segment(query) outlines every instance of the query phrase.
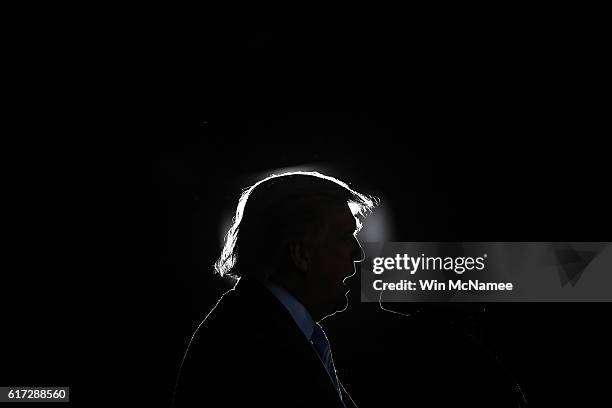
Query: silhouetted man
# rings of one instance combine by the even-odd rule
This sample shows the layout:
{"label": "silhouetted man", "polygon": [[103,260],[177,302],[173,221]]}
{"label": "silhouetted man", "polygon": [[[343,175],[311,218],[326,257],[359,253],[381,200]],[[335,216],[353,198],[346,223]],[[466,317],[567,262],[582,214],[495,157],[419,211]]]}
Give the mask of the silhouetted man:
{"label": "silhouetted man", "polygon": [[328,340],[318,322],[330,315],[345,309],[347,304],[345,279],[355,274],[355,263],[363,260],[362,250],[355,236],[361,225],[356,215],[365,215],[376,205],[373,199],[357,192],[341,181],[316,173],[296,172],[266,178],[244,192],[239,201],[233,225],[227,234],[224,247],[214,269],[220,274],[240,278],[235,287],[226,293],[200,325],[193,336],[184,359],[178,379],[175,400],[177,407],[194,406],[328,407],[352,407],[353,403],[337,376]]}

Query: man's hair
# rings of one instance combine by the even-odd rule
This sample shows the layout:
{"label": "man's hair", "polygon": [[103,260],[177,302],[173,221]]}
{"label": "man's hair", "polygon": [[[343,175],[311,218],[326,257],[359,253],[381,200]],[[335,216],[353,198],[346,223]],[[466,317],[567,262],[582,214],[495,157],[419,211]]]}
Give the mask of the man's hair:
{"label": "man's hair", "polygon": [[[291,172],[278,175],[272,175],[243,190],[238,203],[233,223],[226,235],[223,248],[220,256],[214,265],[214,270],[222,276],[228,275],[234,277],[252,276],[265,280],[270,269],[277,268],[284,257],[288,256],[287,245],[292,238],[303,237],[307,234],[316,232],[320,228],[322,217],[332,204],[347,204],[354,216],[367,216],[379,202],[377,198],[359,193],[338,179],[315,172]],[[362,224],[357,220],[358,230]]]}

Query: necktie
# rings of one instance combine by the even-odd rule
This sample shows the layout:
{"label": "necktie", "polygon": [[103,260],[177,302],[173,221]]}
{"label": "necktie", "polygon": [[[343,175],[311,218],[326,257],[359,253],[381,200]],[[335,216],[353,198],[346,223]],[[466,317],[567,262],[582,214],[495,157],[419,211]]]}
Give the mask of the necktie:
{"label": "necktie", "polygon": [[337,390],[341,400],[342,398],[338,380],[331,352],[330,344],[325,333],[320,325],[316,323],[311,337],[311,341],[313,345],[331,378],[334,385]]}

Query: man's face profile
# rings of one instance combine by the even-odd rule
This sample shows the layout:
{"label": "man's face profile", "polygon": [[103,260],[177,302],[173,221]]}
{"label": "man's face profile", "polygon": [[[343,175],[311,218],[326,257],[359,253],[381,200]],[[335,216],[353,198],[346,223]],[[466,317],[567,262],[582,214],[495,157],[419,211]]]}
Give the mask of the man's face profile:
{"label": "man's face profile", "polygon": [[309,311],[313,318],[319,320],[338,311],[343,311],[347,306],[348,285],[345,280],[356,273],[355,263],[363,260],[362,249],[356,237],[359,222],[353,215],[354,211],[364,217],[378,204],[377,199],[352,190],[348,185],[334,178],[314,172],[296,172],[280,175],[273,175],[257,183],[242,193],[237,208],[234,223],[227,233],[221,255],[215,264],[215,271],[221,275],[229,274],[239,278],[248,277],[261,282],[280,285],[295,297]]}
{"label": "man's face profile", "polygon": [[343,280],[355,274],[355,267],[354,262],[360,262],[363,258],[362,249],[355,235],[357,223],[347,203],[342,206],[334,206],[325,214],[319,239],[312,244],[309,277],[310,283],[317,291],[314,297],[318,305],[317,309],[324,311],[329,314],[344,310],[347,306],[347,299],[348,287]]}

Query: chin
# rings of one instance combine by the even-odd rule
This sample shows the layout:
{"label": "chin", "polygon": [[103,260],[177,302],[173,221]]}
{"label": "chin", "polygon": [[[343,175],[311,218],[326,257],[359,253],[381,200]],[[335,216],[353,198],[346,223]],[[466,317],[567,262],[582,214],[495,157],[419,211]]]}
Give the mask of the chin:
{"label": "chin", "polygon": [[348,307],[348,300],[346,296],[345,294],[340,300],[339,298],[335,305],[328,314],[324,316],[321,320],[322,320],[333,315],[337,313],[340,313],[346,311]]}
{"label": "chin", "polygon": [[345,311],[348,307],[348,296],[349,290],[347,290],[341,297],[338,302],[336,306],[336,312],[341,312]]}

